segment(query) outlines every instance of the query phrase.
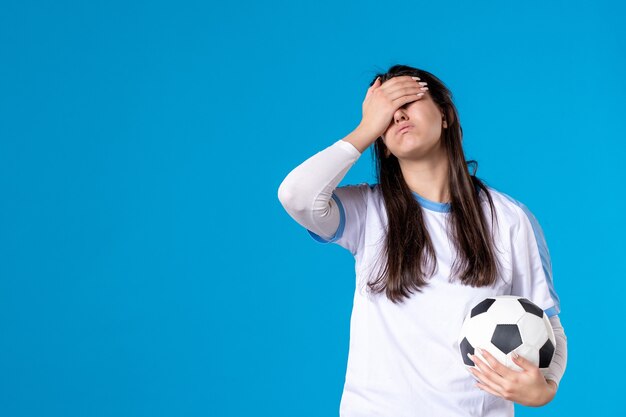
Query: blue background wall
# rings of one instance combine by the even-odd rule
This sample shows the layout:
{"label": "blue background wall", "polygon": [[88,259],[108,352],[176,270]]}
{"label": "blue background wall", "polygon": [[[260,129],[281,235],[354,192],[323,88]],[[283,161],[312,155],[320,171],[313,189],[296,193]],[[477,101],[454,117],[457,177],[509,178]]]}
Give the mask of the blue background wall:
{"label": "blue background wall", "polygon": [[[617,353],[626,340],[623,333],[624,249],[624,121],[626,82],[624,7],[616,1],[556,2],[414,2],[385,5],[379,2],[238,2],[232,3],[139,1],[41,2],[5,0],[0,7],[0,416],[337,416],[347,357],[354,270],[352,256],[339,246],[318,244],[285,213],[277,198],[277,187],[290,170],[310,156],[348,134],[360,121],[362,101],[372,75],[397,63],[421,67],[439,76],[453,90],[463,126],[466,157],[479,160],[478,176],[527,205],[540,221],[547,239],[569,347],[569,363],[556,398],[543,408],[516,407],[519,415],[614,415],[621,408],[623,360]],[[369,149],[341,184],[375,181]]]}

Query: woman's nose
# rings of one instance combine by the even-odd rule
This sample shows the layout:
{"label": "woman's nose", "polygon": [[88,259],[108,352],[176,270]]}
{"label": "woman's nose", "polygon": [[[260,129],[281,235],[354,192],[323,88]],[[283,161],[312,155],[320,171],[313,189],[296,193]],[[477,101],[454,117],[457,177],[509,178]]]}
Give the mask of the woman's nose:
{"label": "woman's nose", "polygon": [[406,115],[406,114],[403,109],[399,108],[401,109],[396,110],[396,113],[394,114],[394,118],[396,122],[397,122],[409,119],[408,118]]}

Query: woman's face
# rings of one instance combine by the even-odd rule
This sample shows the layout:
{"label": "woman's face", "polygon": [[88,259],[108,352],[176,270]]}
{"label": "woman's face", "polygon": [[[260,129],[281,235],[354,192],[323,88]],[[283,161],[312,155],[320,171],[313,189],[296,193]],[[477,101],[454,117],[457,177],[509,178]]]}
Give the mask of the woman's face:
{"label": "woman's face", "polygon": [[414,101],[407,103],[396,110],[388,127],[382,136],[383,141],[390,152],[400,159],[421,159],[439,148],[443,128],[448,126],[443,120],[444,116],[437,104],[433,101],[427,89],[423,97]]}

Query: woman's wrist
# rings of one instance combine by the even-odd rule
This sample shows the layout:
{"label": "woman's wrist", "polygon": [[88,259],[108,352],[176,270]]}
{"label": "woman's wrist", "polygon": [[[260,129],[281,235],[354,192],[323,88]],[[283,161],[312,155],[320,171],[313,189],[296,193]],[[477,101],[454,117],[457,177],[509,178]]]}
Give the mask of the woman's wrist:
{"label": "woman's wrist", "polygon": [[368,130],[360,125],[344,138],[341,140],[351,143],[361,154],[378,138]]}

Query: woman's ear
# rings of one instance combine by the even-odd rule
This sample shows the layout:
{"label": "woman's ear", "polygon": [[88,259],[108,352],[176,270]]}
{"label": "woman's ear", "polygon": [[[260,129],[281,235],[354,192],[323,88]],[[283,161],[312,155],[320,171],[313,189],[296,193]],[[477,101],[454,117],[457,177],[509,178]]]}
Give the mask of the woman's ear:
{"label": "woman's ear", "polygon": [[442,109],[442,124],[443,128],[447,128],[453,121],[453,116],[448,117],[445,109]]}

